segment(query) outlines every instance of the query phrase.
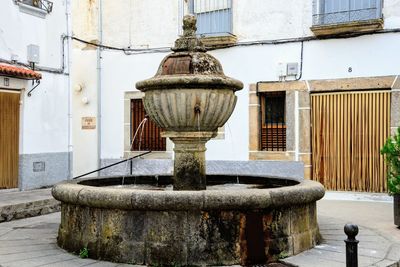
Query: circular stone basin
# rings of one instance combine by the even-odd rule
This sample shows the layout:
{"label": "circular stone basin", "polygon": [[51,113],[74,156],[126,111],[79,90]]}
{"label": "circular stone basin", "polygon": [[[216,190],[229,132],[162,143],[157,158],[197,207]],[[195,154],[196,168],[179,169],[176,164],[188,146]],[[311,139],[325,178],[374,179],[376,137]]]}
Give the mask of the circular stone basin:
{"label": "circular stone basin", "polygon": [[55,186],[52,192],[54,197],[62,202],[62,215],[58,238],[59,246],[71,252],[79,253],[83,248],[87,248],[91,258],[127,263],[154,265],[244,265],[271,262],[281,257],[293,255],[313,247],[318,242],[319,236],[316,213],[316,201],[323,197],[324,189],[321,184],[308,180],[298,181],[268,177],[236,176],[220,175],[218,176],[207,176],[208,190],[196,191],[175,191],[169,190],[172,178],[168,176],[139,176],[88,178],[64,182]]}

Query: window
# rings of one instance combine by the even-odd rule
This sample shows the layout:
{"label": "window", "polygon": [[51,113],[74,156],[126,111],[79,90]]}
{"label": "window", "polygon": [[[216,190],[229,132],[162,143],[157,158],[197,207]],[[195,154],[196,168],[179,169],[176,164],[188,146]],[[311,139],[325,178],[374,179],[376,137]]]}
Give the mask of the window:
{"label": "window", "polygon": [[267,151],[286,151],[286,134],[285,111],[285,92],[270,92],[262,95],[262,109],[261,142],[261,149]]}
{"label": "window", "polygon": [[161,138],[161,129],[153,122],[149,118],[143,127],[143,132],[141,129],[137,130],[140,124],[145,118],[146,114],[142,100],[143,99],[131,99],[131,136],[130,141],[132,144],[132,140],[136,132],[137,131],[137,134],[134,142],[131,146],[131,151],[166,151],[166,138]]}
{"label": "window", "polygon": [[197,18],[197,32],[199,35],[212,36],[227,35],[232,34],[232,15],[231,0],[189,0],[189,9],[190,13],[195,14]]}
{"label": "window", "polygon": [[47,0],[15,0],[15,3],[18,4],[24,4],[22,5],[20,5],[20,7],[24,5],[28,6],[33,7],[45,12],[46,13],[52,13],[53,3]]}
{"label": "window", "polygon": [[371,20],[378,19],[382,18],[382,0],[314,0],[313,17],[313,25],[321,25],[340,24],[359,21],[366,21]]}

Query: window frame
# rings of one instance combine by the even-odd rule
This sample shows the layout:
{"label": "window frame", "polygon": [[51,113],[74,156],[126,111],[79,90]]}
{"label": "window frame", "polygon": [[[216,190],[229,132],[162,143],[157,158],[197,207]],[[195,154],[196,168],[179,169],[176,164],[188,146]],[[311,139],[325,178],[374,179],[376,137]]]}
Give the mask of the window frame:
{"label": "window frame", "polygon": [[[225,1],[221,8],[215,7],[211,7],[209,3],[211,0],[188,0],[187,4],[189,13],[194,14],[198,18],[197,27],[198,25],[197,35],[204,37],[222,36],[226,36],[233,35],[233,19],[232,4],[232,0],[223,0]],[[201,31],[202,27],[203,27],[202,22],[203,19],[198,15],[204,16],[208,15],[206,14],[210,15],[209,23],[207,27],[215,28],[218,30]],[[205,8],[207,11],[199,12],[195,12],[195,6],[200,6]],[[195,4],[195,1],[208,1],[207,4]],[[229,26],[225,27],[220,26],[225,24],[225,22]],[[218,21],[218,25],[214,24],[217,19]],[[224,8],[225,4],[228,7]],[[228,14],[222,14],[226,12]]]}
{"label": "window frame", "polygon": [[[286,120],[286,91],[274,91],[272,92],[264,92],[260,94],[261,100],[261,115],[260,143],[260,151],[287,151],[287,142],[286,133],[287,129]],[[277,122],[279,121],[271,122],[267,122],[267,104],[268,98],[283,98],[280,105],[282,109],[279,113],[283,113],[283,122]],[[267,137],[271,134],[275,140],[269,141]],[[270,145],[267,144],[270,142]],[[265,146],[263,145],[265,142]]]}
{"label": "window frame", "polygon": [[48,0],[14,0],[14,3],[19,6],[19,10],[23,13],[29,14],[41,18],[45,18],[47,14],[51,13],[53,9],[53,2],[52,2]]}
{"label": "window frame", "polygon": [[[383,12],[382,14],[383,6],[383,0],[375,0],[375,7],[361,8],[355,8],[355,0],[343,0],[348,2],[348,8],[340,11],[326,12],[326,2],[331,0],[313,0],[313,19],[312,26],[325,26],[339,24],[346,24],[374,20],[378,20],[383,18]],[[354,19],[356,18],[351,19],[351,14],[358,11],[364,11],[369,9],[376,10],[375,15],[368,18]],[[325,20],[327,15],[332,14],[344,14],[347,13],[349,18],[348,20],[340,21],[339,20],[335,21],[327,22]],[[357,0],[360,1],[365,1],[363,0]],[[338,1],[334,3],[339,3]],[[338,5],[341,6],[341,4]]]}

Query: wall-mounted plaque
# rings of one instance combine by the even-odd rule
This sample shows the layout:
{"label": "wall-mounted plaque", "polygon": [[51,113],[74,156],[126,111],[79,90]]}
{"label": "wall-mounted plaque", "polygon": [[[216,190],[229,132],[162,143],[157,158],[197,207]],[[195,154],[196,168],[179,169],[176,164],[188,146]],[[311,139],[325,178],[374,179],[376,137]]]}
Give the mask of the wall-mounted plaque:
{"label": "wall-mounted plaque", "polygon": [[82,117],[81,126],[82,124],[82,129],[96,129],[96,117]]}

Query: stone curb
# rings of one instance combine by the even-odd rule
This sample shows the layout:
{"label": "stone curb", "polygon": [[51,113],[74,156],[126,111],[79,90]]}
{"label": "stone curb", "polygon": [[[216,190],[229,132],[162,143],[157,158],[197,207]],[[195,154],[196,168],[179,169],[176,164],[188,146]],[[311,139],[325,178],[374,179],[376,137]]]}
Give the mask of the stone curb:
{"label": "stone curb", "polygon": [[17,204],[12,205],[0,206],[0,223],[14,220],[37,216],[43,215],[51,213],[60,211],[60,202],[52,198],[41,200]]}

